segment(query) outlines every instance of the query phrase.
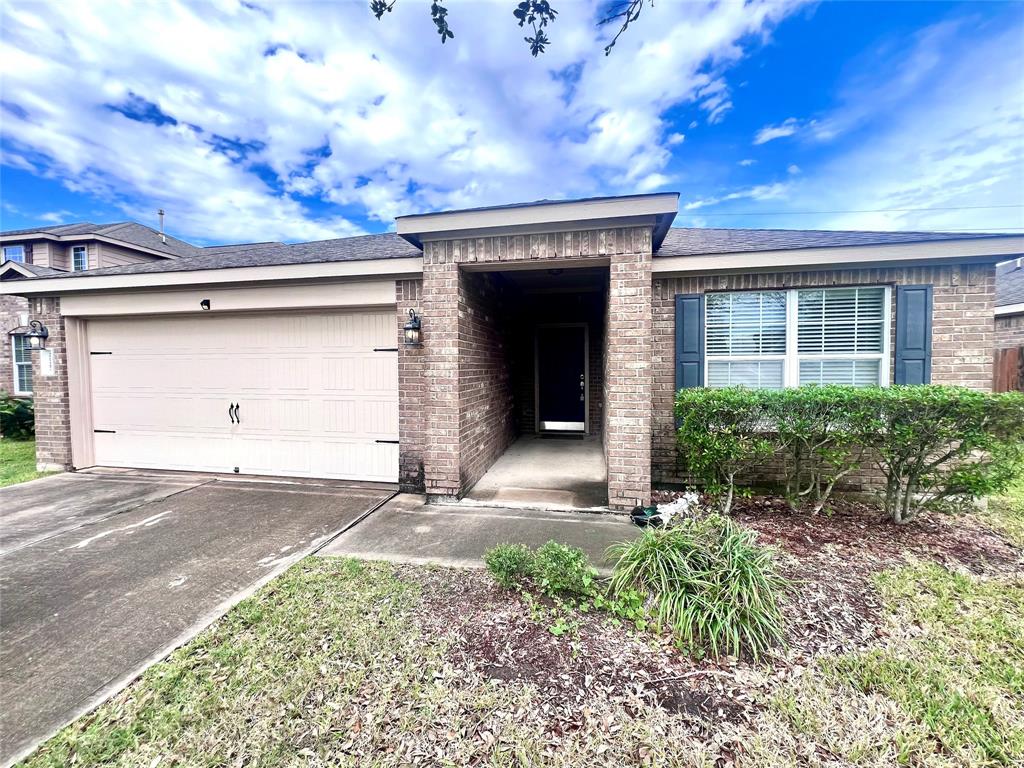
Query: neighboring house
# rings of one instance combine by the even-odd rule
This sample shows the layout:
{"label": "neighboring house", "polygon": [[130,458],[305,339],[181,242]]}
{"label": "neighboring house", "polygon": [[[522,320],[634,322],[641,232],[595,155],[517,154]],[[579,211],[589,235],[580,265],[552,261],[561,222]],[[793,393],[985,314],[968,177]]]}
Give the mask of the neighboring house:
{"label": "neighboring house", "polygon": [[[164,261],[194,254],[203,250],[133,221],[101,225],[81,223],[0,232],[0,279],[24,277],[57,276],[65,273],[151,261]],[[27,330],[29,308],[28,299],[0,294],[0,338],[4,342],[0,356],[0,391],[29,398],[33,391],[32,363],[24,334]]]}
{"label": "neighboring house", "polygon": [[579,436],[603,446],[609,507],[624,510],[649,500],[652,482],[677,480],[672,396],[678,387],[738,385],[779,387],[812,382],[875,384],[936,382],[991,389],[994,342],[995,263],[1024,254],[1024,237],[1017,235],[692,229],[671,228],[679,201],[675,193],[493,207],[399,217],[396,233],[291,245],[261,244],[210,249],[186,259],[14,279],[0,285],[0,293],[32,297],[36,317],[48,327],[52,374],[37,377],[38,463],[62,468],[103,465],[390,481],[440,500],[463,497],[519,435]]}
{"label": "neighboring house", "polygon": [[997,265],[995,310],[996,348],[1024,347],[1024,258],[1018,258],[1013,260]]}

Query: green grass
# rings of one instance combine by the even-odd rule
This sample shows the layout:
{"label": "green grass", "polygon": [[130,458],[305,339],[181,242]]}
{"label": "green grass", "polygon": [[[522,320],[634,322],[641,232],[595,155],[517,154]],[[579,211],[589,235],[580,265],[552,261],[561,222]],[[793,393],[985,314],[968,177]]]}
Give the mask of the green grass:
{"label": "green grass", "polygon": [[855,765],[913,764],[917,765],[1010,766],[1024,762],[1024,579],[983,578],[949,571],[934,563],[919,563],[879,574],[875,581],[889,611],[885,640],[863,653],[821,658],[805,678],[778,691],[771,705],[783,722],[774,724],[775,737],[762,740],[764,754],[777,756],[800,743],[813,743]]}
{"label": "green grass", "polygon": [[994,529],[1001,533],[1011,542],[1018,547],[1024,548],[1024,475],[1004,495],[990,499],[987,511],[981,514],[982,519]]}
{"label": "green grass", "polygon": [[136,683],[92,713],[61,731],[22,764],[32,768],[75,766],[247,766],[394,766],[414,764],[445,766],[583,766],[636,764],[637,754],[649,755],[651,765],[712,766],[712,749],[698,740],[686,741],[684,725],[658,709],[637,720],[622,707],[592,697],[584,728],[559,735],[554,746],[536,687],[526,683],[497,683],[453,661],[444,642],[422,637],[411,617],[420,600],[416,580],[398,578],[393,565],[308,557],[164,661],[151,667]]}
{"label": "green grass", "polygon": [[0,487],[11,485],[35,479],[52,473],[36,471],[35,442],[31,440],[19,441],[8,439],[0,439]]}

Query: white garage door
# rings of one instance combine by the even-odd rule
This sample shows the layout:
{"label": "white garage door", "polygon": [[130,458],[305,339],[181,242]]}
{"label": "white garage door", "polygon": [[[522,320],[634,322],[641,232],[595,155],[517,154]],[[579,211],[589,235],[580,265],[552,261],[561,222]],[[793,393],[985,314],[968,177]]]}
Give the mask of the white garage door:
{"label": "white garage door", "polygon": [[398,474],[398,399],[395,313],[387,310],[312,314],[209,315],[88,321],[95,459],[97,465],[370,480],[395,482]]}

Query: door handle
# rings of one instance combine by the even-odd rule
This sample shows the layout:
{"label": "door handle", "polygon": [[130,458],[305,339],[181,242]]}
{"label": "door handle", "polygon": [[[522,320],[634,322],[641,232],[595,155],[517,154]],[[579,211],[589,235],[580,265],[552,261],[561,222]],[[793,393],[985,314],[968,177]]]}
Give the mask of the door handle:
{"label": "door handle", "polygon": [[234,410],[234,405],[235,404],[231,403],[228,408],[229,418],[232,421],[230,422],[235,424],[233,408]]}
{"label": "door handle", "polygon": [[239,410],[240,412],[240,404],[236,403],[234,407],[234,414],[236,423],[241,424]]}

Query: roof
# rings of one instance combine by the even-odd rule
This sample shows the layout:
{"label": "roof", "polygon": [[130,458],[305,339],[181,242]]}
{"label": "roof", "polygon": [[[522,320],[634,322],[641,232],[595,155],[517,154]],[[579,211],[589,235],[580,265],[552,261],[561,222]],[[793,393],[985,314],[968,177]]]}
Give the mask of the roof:
{"label": "roof", "polygon": [[992,233],[850,231],[763,229],[713,229],[672,227],[668,232],[655,257],[702,255],[830,247],[864,246],[1003,237],[1012,236]]}
{"label": "roof", "polygon": [[165,254],[172,258],[190,257],[204,250],[169,235],[162,236],[158,231],[144,225],[129,221],[98,225],[88,222],[38,227],[27,229],[2,231],[0,237],[6,238],[35,235],[48,235],[59,238],[76,238],[92,236],[100,236]]}
{"label": "roof", "polygon": [[94,276],[197,271],[227,268],[271,266],[398,258],[422,255],[419,250],[392,232],[287,245],[278,243],[246,244],[198,249],[199,254],[186,259],[161,262],[149,262],[77,272],[62,273],[61,277],[87,278]]}
{"label": "roof", "polygon": [[996,292],[995,305],[999,307],[1024,303],[1024,259],[1018,259],[997,265],[996,276]]}

